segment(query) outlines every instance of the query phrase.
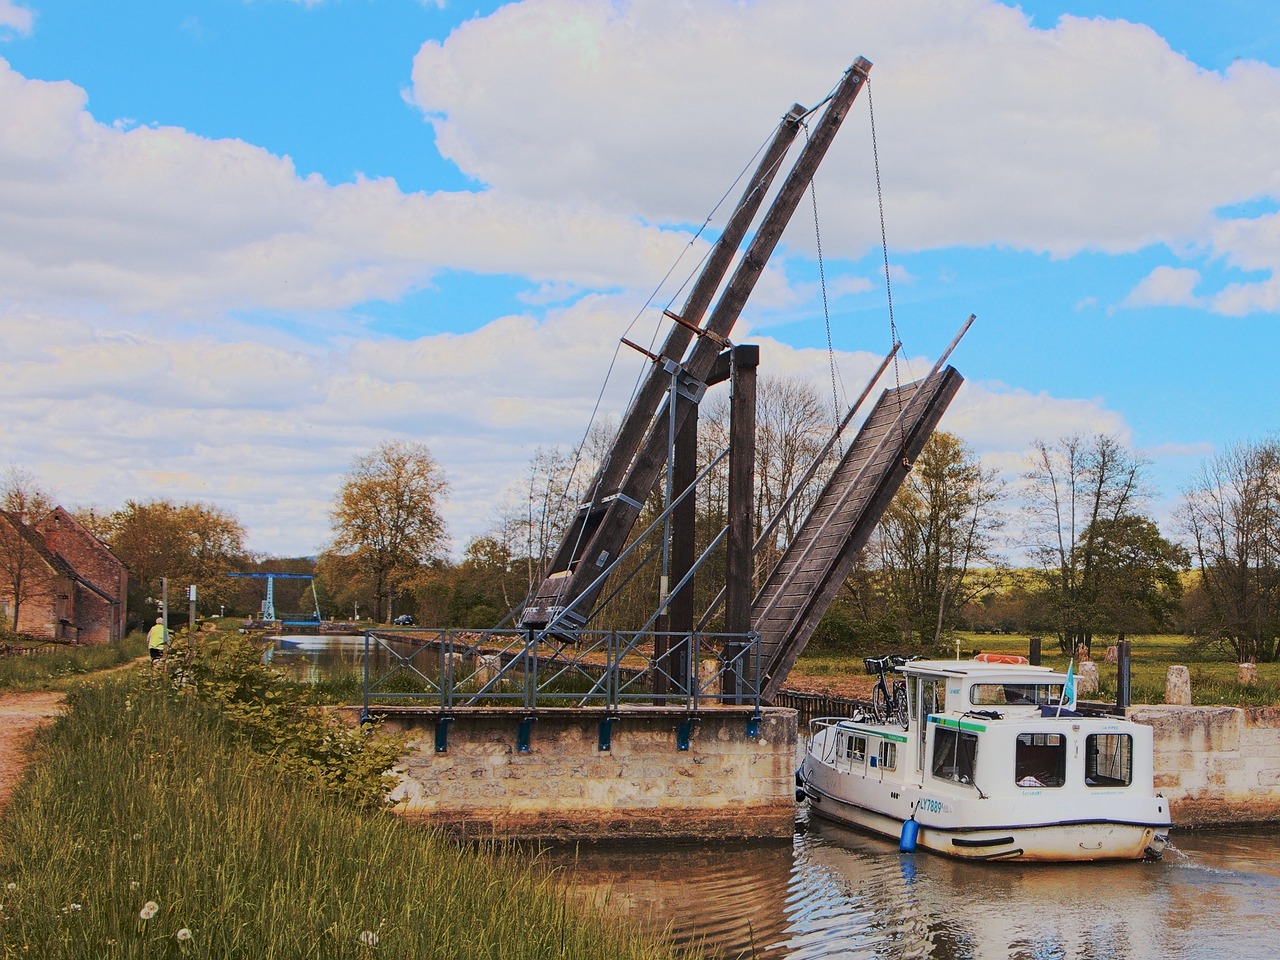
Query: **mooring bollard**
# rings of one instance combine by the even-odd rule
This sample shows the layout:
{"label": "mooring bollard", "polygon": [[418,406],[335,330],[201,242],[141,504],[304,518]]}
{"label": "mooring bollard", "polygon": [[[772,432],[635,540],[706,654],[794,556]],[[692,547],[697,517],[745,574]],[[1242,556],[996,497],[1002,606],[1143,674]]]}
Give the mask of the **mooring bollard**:
{"label": "mooring bollard", "polygon": [[1173,665],[1168,668],[1166,683],[1165,703],[1171,705],[1190,706],[1192,702],[1189,672],[1187,666]]}
{"label": "mooring bollard", "polygon": [[1256,662],[1251,661],[1243,662],[1238,665],[1238,682],[1241,687],[1250,687],[1255,685],[1257,681],[1257,667]]}
{"label": "mooring bollard", "polygon": [[1097,664],[1091,660],[1085,660],[1080,663],[1078,672],[1075,680],[1077,697],[1097,694],[1099,677]]}

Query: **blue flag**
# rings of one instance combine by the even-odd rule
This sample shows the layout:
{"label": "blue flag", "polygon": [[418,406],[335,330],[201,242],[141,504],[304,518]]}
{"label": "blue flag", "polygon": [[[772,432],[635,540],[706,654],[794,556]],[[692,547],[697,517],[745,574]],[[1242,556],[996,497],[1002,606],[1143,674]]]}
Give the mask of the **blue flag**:
{"label": "blue flag", "polygon": [[1074,660],[1069,662],[1066,680],[1063,688],[1059,706],[1060,709],[1065,708],[1069,710],[1074,710],[1076,706],[1076,697],[1074,673]]}

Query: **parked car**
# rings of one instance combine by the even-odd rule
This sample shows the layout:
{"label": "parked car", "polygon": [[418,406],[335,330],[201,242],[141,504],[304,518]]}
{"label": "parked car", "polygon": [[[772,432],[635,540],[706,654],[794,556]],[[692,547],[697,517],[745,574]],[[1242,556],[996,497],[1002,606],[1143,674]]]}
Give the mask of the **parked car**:
{"label": "parked car", "polygon": [[415,625],[415,620],[413,616],[409,614],[404,614],[395,618],[393,622],[396,625]]}

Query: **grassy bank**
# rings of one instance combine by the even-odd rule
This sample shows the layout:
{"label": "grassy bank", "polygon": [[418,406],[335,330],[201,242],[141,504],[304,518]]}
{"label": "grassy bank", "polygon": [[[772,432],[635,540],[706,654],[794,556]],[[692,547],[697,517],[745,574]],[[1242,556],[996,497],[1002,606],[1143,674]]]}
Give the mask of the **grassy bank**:
{"label": "grassy bank", "polygon": [[663,949],[573,906],[561,888],[530,861],[500,852],[475,852],[379,811],[363,812],[325,792],[322,777],[308,777],[263,749],[252,750],[240,727],[191,691],[177,691],[163,678],[141,670],[73,690],[68,715],[37,744],[38,755],[0,826],[0,941],[4,955],[77,958],[174,957],[334,958],[343,957],[569,957],[666,957]]}
{"label": "grassy bank", "polygon": [[40,648],[38,652],[0,657],[0,692],[24,692],[68,688],[72,682],[89,674],[121,665],[146,654],[146,642],[144,633],[136,632],[115,643],[83,645],[59,645],[50,649]]}

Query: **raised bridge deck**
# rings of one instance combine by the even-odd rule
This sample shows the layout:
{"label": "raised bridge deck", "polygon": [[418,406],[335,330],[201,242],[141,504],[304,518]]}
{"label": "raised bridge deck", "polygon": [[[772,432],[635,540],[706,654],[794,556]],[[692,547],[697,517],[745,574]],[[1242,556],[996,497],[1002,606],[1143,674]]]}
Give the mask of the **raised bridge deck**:
{"label": "raised bridge deck", "polygon": [[851,571],[857,553],[865,544],[964,379],[950,365],[922,380],[885,391],[819,496],[818,501],[752,603],[751,623],[761,638],[762,699],[772,701],[842,583]]}

